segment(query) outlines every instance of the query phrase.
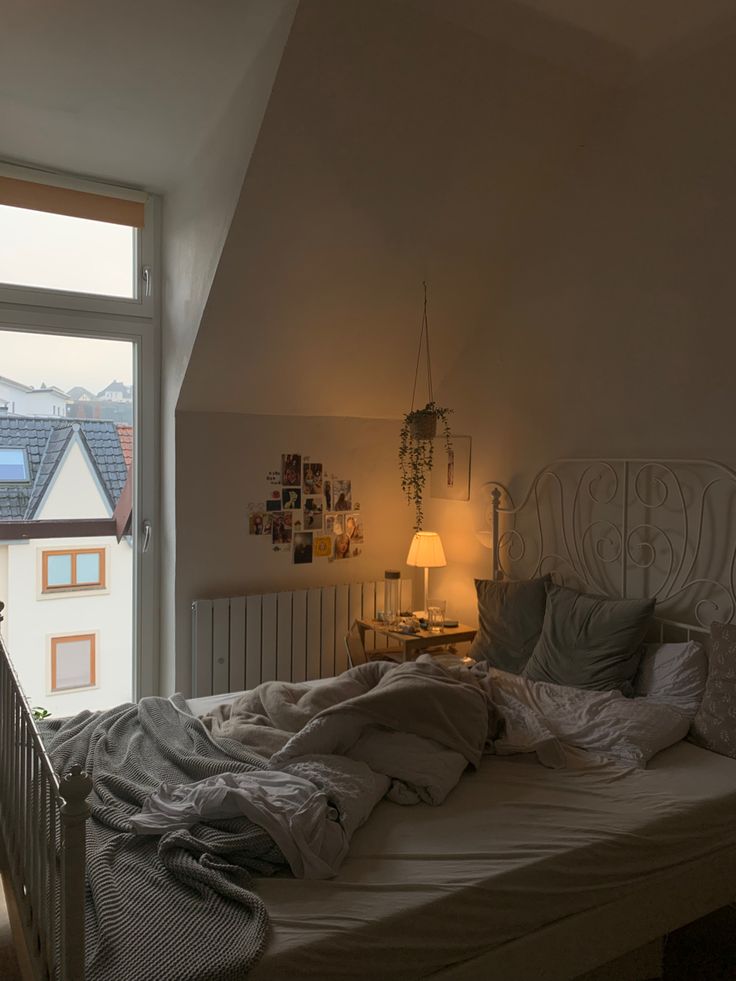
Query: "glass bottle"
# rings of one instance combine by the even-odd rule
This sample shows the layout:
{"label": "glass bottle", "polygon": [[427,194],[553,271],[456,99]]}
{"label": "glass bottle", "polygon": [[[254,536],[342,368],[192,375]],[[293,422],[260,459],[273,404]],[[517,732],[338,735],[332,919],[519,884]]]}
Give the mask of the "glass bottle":
{"label": "glass bottle", "polygon": [[400,572],[396,570],[386,570],[384,574],[384,618],[389,626],[394,626],[398,623],[400,612]]}

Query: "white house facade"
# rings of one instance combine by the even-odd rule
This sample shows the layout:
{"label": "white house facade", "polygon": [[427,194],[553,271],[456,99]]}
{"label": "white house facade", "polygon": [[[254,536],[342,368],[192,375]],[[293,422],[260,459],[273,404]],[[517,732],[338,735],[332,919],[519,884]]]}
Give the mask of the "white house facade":
{"label": "white house facade", "polygon": [[[47,433],[27,419],[25,429],[10,428],[10,420],[0,420],[0,533],[0,598],[6,600],[4,634],[31,705],[44,707],[55,716],[108,707],[132,698],[132,550],[128,540],[110,536],[3,540],[3,521],[13,521],[11,483],[19,489],[25,474],[28,497],[23,520],[39,521],[84,518],[110,518],[127,472],[115,425],[109,422],[52,424],[46,420]],[[3,457],[12,462],[20,443],[28,471],[3,469]]]}

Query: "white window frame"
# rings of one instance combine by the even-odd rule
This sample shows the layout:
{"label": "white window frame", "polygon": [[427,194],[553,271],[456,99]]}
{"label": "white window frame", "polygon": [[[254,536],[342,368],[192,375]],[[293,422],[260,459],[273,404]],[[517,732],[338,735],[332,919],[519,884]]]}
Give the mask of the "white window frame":
{"label": "white window frame", "polygon": [[136,231],[133,261],[133,271],[136,296],[132,298],[110,297],[104,295],[0,283],[0,303],[28,305],[119,315],[153,319],[157,309],[157,222],[160,209],[156,197],[136,189],[90,181],[70,176],[0,162],[0,176],[24,180],[43,181],[49,185],[138,201],[144,204],[144,228]]}
{"label": "white window frame", "polygon": [[[132,530],[134,611],[133,620],[133,692],[135,698],[159,694],[159,645],[160,623],[159,581],[159,543],[157,539],[159,524],[160,419],[160,370],[161,348],[160,303],[155,291],[151,297],[150,314],[128,312],[128,316],[115,315],[105,297],[65,295],[61,298],[70,301],[53,305],[48,290],[23,290],[24,300],[17,293],[10,301],[0,288],[0,329],[93,338],[131,341],[135,344],[134,385],[136,390],[133,507],[135,522]],[[148,196],[146,222],[154,243],[150,264],[154,274],[159,265],[160,241],[160,200],[154,196]],[[92,191],[93,186],[77,180],[75,187]],[[81,306],[81,299],[89,299],[89,304]]]}

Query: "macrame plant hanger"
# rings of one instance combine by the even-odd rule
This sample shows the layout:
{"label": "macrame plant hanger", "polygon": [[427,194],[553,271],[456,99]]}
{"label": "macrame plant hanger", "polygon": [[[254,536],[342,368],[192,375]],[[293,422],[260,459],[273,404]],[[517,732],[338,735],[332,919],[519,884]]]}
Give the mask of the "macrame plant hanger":
{"label": "macrame plant hanger", "polygon": [[[415,439],[431,439],[436,435],[437,421],[433,391],[427,310],[427,283],[423,280],[424,299],[421,325],[410,412],[412,418],[411,427],[412,434]],[[426,406],[422,409],[414,409],[421,362],[422,348],[424,344],[426,352],[427,390],[428,398]]]}

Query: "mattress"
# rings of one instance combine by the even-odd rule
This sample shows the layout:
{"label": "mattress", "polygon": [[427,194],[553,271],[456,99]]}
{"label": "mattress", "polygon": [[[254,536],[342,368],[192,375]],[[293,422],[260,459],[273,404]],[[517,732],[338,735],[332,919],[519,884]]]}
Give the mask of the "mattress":
{"label": "mattress", "polygon": [[[468,772],[442,807],[402,807],[384,800],[354,837],[349,855],[336,879],[314,882],[282,876],[258,879],[256,889],[268,905],[273,934],[265,957],[249,975],[249,981],[302,978],[366,981],[380,977],[409,981],[471,961],[549,925],[637,893],[643,883],[665,881],[672,871],[736,847],[736,762],[682,742],[654,758],[647,770],[623,769],[571,750],[566,770],[546,770],[532,757],[487,757],[477,772]],[[195,701],[192,709],[203,712],[203,700]]]}

